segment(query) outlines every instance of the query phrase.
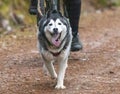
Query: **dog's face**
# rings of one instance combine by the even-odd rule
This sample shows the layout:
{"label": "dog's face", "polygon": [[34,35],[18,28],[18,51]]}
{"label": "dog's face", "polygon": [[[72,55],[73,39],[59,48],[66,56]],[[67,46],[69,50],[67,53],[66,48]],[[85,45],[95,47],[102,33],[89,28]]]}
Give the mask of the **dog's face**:
{"label": "dog's face", "polygon": [[62,42],[62,41],[65,37],[67,33],[67,23],[64,18],[58,16],[53,14],[54,15],[52,15],[49,17],[48,18],[45,22],[44,25],[44,32],[47,39],[51,44],[57,47],[59,47]]}

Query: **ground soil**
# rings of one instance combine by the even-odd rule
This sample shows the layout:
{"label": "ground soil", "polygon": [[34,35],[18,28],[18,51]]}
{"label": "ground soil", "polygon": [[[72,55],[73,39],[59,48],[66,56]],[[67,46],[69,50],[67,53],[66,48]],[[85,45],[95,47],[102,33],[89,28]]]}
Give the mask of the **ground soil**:
{"label": "ground soil", "polygon": [[[120,94],[120,9],[118,8],[119,9],[107,10],[106,10],[102,12],[98,11],[95,13],[83,13],[81,19],[79,31],[80,33],[80,38],[82,42],[84,47],[82,51],[76,52],[71,52],[68,63],[69,63],[69,67],[67,69],[65,79],[65,84],[67,88],[64,90],[55,90],[54,87],[56,83],[56,81],[51,79],[49,76],[45,76],[42,70],[42,61],[41,57],[38,52],[36,44],[37,44],[36,32],[35,31],[35,26],[24,28],[17,29],[16,31],[11,34],[3,36],[1,36],[0,41],[0,94]],[[57,64],[54,65],[57,67]]]}

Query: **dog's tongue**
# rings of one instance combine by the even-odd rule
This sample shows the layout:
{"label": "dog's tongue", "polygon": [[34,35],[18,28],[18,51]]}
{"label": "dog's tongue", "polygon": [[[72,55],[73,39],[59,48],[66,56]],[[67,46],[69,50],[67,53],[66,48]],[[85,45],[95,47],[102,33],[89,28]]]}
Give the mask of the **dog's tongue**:
{"label": "dog's tongue", "polygon": [[52,38],[52,42],[57,48],[60,44],[60,40],[57,38],[59,38],[59,34],[55,34],[55,36],[54,34]]}

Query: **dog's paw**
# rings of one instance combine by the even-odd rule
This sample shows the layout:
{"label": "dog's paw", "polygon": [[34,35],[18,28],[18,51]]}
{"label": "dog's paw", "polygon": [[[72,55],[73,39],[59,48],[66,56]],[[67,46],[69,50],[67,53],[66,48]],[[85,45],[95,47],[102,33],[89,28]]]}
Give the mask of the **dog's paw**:
{"label": "dog's paw", "polygon": [[56,84],[55,89],[65,89],[67,88],[63,85],[57,85]]}
{"label": "dog's paw", "polygon": [[55,75],[50,77],[53,79],[57,79],[57,74],[54,74]]}

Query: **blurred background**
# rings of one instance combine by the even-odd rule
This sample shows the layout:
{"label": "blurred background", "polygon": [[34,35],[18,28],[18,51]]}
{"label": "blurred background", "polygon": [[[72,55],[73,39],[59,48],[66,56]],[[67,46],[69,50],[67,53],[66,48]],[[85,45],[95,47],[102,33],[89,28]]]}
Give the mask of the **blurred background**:
{"label": "blurred background", "polygon": [[[65,79],[65,83],[68,89],[62,90],[54,90],[53,88],[55,80],[51,80],[48,76],[45,76],[42,68],[43,62],[38,50],[37,45],[36,22],[36,18],[34,15],[30,15],[28,12],[30,0],[0,0],[0,94],[120,94],[120,0],[82,0],[82,12],[79,27],[79,33],[81,41],[83,45],[83,50],[70,54],[69,59],[69,67],[67,70],[67,74]],[[55,64],[57,69],[58,64]]]}
{"label": "blurred background", "polygon": [[[14,28],[24,28],[30,26],[32,26],[36,24],[36,17],[34,16],[29,15],[28,11],[29,7],[29,2],[30,4],[29,0],[11,0],[13,1],[9,0],[0,0],[0,34],[2,34],[6,32],[9,32],[14,31]],[[90,13],[92,12],[96,12],[100,13],[104,11],[105,10],[113,9],[120,6],[120,0],[82,0],[82,14]]]}

